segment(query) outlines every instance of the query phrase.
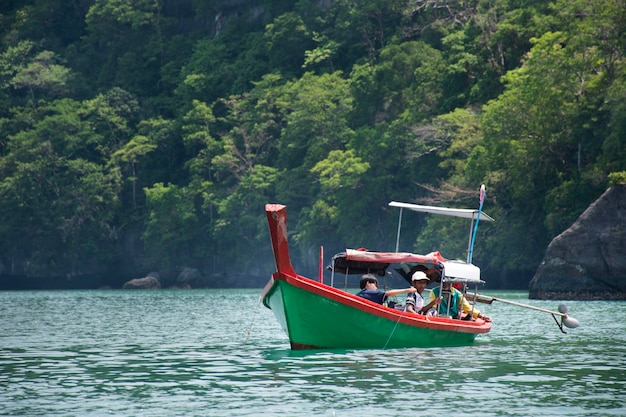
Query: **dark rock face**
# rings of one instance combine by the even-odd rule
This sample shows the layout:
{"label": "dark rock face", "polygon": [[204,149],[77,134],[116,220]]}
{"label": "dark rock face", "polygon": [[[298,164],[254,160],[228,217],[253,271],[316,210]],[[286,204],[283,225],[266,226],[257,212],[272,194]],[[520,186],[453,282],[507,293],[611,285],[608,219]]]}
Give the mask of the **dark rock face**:
{"label": "dark rock face", "polygon": [[583,213],[571,227],[553,239],[547,249],[545,257],[530,283],[529,299],[622,300],[626,300],[626,185],[622,184],[610,188]]}

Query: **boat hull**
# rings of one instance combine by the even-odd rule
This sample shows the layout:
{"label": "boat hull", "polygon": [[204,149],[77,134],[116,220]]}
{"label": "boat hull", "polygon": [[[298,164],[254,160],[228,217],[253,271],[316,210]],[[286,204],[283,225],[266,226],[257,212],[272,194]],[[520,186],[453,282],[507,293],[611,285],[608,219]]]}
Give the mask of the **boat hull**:
{"label": "boat hull", "polygon": [[460,346],[471,344],[479,334],[488,332],[492,323],[466,322],[443,318],[428,317],[400,311],[376,304],[301,276],[291,277],[275,274],[266,287],[263,296],[264,305],[271,309],[281,326],[288,336],[292,350],[338,348],[369,348],[380,349],[422,347]]}

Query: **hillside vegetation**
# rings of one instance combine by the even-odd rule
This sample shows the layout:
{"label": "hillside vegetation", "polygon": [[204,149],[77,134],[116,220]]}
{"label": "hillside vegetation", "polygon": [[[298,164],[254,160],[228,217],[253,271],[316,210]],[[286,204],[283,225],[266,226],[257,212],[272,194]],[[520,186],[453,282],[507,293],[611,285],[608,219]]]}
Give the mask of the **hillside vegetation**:
{"label": "hillside vegetation", "polygon": [[[14,279],[61,277],[77,282],[88,277],[109,285],[155,270],[171,283],[182,267],[198,268],[209,280],[238,274],[268,276],[274,269],[264,210],[266,202],[288,205],[293,259],[302,272],[315,274],[319,245],[328,256],[347,247],[394,250],[398,211],[387,206],[391,200],[469,208],[478,207],[478,188],[484,183],[488,192],[483,208],[497,222],[480,226],[473,259],[493,286],[525,287],[552,238],[568,227],[611,183],[626,180],[626,0],[351,0],[288,1],[214,0],[10,0],[0,3],[0,274]],[[445,257],[466,259],[468,223],[405,212],[401,249],[421,253],[440,250]]]}

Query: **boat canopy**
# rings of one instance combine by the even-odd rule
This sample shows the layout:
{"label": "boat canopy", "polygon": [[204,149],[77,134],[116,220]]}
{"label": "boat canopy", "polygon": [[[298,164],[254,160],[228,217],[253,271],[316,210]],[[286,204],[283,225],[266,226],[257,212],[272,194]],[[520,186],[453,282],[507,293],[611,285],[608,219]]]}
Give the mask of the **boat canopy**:
{"label": "boat canopy", "polygon": [[[333,259],[336,262],[341,258],[342,265],[355,265],[349,267],[349,272],[342,272],[356,274],[356,266],[364,266],[368,268],[367,270],[362,268],[360,273],[377,273],[382,276],[387,268],[392,263],[432,265],[431,266],[441,270],[444,281],[457,282],[461,282],[469,284],[476,284],[485,283],[480,278],[480,268],[472,264],[457,260],[447,260],[438,251],[423,255],[405,252],[379,252],[350,249],[346,249],[346,252],[335,256]],[[335,263],[335,271],[340,271],[339,267]],[[381,266],[378,270],[375,266],[377,264]]]}
{"label": "boat canopy", "polygon": [[346,274],[373,274],[381,276],[385,276],[389,263],[374,262],[358,260],[348,260],[345,252],[341,252],[333,256],[331,264],[325,268],[331,271]]}
{"label": "boat canopy", "polygon": [[[421,205],[391,201],[388,206],[404,208],[419,212],[424,212],[434,214],[451,216],[465,218],[474,220],[478,219],[479,210],[473,209],[460,209],[440,207]],[[480,221],[496,221],[488,215],[483,211],[480,211]]]}
{"label": "boat canopy", "polygon": [[447,261],[443,263],[443,276],[444,281],[457,282],[461,282],[469,284],[480,284],[485,282],[480,279],[480,268],[472,264],[461,261]]}
{"label": "boat canopy", "polygon": [[327,270],[344,274],[364,274],[368,273],[383,276],[386,274],[388,266],[392,263],[400,263],[406,265],[410,265],[421,264],[441,267],[441,262],[446,261],[438,252],[434,252],[427,255],[422,255],[410,253],[382,252],[369,251],[361,249],[346,249],[346,252],[342,252],[333,256],[331,264],[326,267]]}
{"label": "boat canopy", "polygon": [[439,252],[433,252],[426,255],[422,255],[404,252],[378,252],[350,249],[346,249],[346,259],[350,261],[359,261],[383,263],[400,263],[404,262],[409,263],[415,263],[431,265],[437,265],[445,260]]}

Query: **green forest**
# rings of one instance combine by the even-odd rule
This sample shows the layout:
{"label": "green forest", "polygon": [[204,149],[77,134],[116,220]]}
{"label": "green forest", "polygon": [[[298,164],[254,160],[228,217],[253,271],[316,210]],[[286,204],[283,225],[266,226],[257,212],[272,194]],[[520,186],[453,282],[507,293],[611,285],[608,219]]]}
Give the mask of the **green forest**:
{"label": "green forest", "polygon": [[[491,288],[526,288],[553,237],[562,232],[613,183],[626,181],[626,0],[320,0],[314,1],[224,0],[4,0],[0,5],[0,274],[16,287],[32,279],[44,288],[59,280],[75,288],[106,284],[118,288],[123,281],[158,270],[164,285],[173,285],[182,268],[197,268],[205,285],[240,284],[251,275],[266,278],[275,270],[264,209],[266,202],[287,205],[293,263],[302,274],[315,276],[320,245],[328,258],[346,248],[395,249],[398,210],[387,205],[394,201],[477,209],[481,183],[487,189],[483,210],[497,221],[479,226],[473,259]],[[401,250],[425,253],[438,249],[445,258],[466,259],[468,222],[404,212]]]}

